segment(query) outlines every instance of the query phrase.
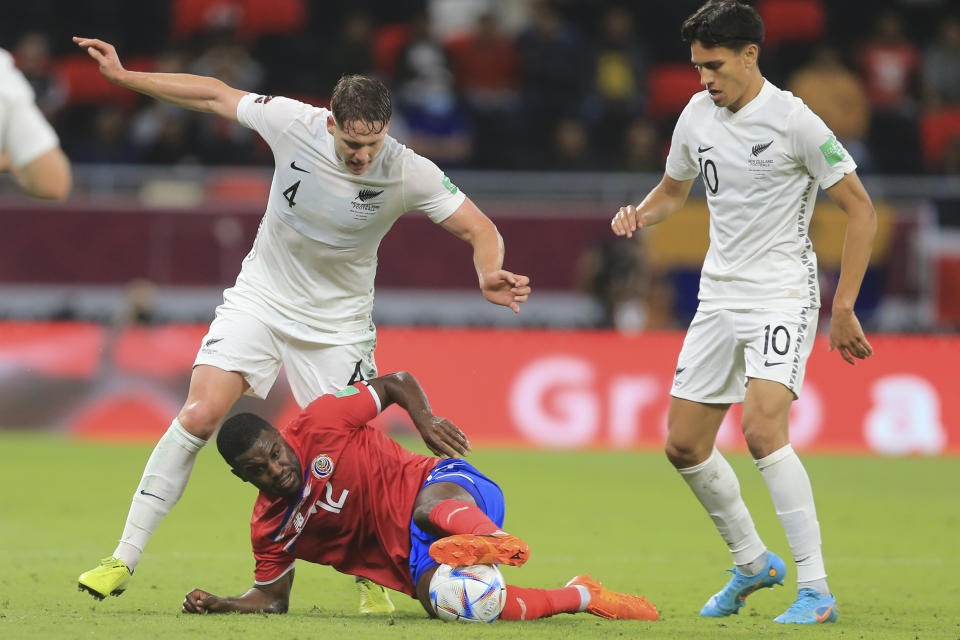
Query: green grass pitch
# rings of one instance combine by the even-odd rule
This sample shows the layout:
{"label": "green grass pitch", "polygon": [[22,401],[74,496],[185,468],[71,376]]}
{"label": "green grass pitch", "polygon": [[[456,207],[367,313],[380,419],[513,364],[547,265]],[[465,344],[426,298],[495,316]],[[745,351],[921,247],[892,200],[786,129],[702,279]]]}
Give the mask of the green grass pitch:
{"label": "green grass pitch", "polygon": [[[202,452],[185,495],[155,535],[125,595],[99,602],[76,590],[76,576],[111,552],[150,447],[79,443],[53,436],[0,435],[0,568],[0,638],[267,638],[282,640],[313,638],[547,638],[729,638],[960,639],[960,459],[882,459],[870,457],[803,456],[816,492],[830,583],[839,600],[839,623],[812,628],[784,627],[771,621],[793,601],[796,579],[790,562],[786,587],[754,593],[740,615],[718,620],[698,618],[699,607],[725,583],[730,558],[706,514],[659,452],[477,450],[470,460],[502,485],[507,496],[507,528],[530,542],[532,559],[525,567],[503,569],[508,581],[521,586],[559,587],[575,574],[589,572],[611,588],[643,594],[660,608],[662,619],[656,623],[607,621],[588,615],[563,615],[540,621],[451,626],[427,619],[415,600],[394,593],[398,611],[393,617],[359,617],[353,580],[328,568],[299,563],[288,615],[250,615],[196,616],[179,613],[183,595],[196,586],[221,595],[239,595],[253,583],[247,523],[255,491],[232,476],[212,446]],[[767,545],[788,560],[790,552],[761,479],[747,456],[729,456],[741,479],[743,494]]]}

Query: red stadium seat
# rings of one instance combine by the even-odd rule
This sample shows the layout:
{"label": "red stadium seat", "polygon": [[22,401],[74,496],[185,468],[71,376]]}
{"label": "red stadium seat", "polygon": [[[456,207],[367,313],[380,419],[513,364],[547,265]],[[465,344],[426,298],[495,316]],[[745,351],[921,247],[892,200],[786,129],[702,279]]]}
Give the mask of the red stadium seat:
{"label": "red stadium seat", "polygon": [[692,95],[703,89],[700,83],[699,76],[694,67],[686,63],[663,63],[654,66],[650,71],[647,82],[647,116],[654,119],[678,115],[686,105]]}
{"label": "red stadium seat", "polygon": [[825,28],[825,10],[821,0],[763,0],[756,5],[765,26],[764,46],[774,47],[787,42],[809,43],[821,39]]}
{"label": "red stadium seat", "polygon": [[171,31],[175,39],[182,39],[207,30],[211,25],[211,21],[216,21],[216,16],[227,16],[232,13],[238,17],[240,10],[240,2],[233,0],[172,0]]}
{"label": "red stadium seat", "polygon": [[406,22],[381,26],[373,37],[373,59],[375,71],[384,77],[392,77],[399,54],[410,38],[410,27]]}
{"label": "red stadium seat", "polygon": [[303,0],[243,0],[243,14],[238,30],[241,38],[249,40],[262,35],[292,33],[300,30],[306,22],[306,10]]}
{"label": "red stadium seat", "polygon": [[[138,93],[109,82],[102,75],[97,64],[84,52],[63,57],[55,62],[55,72],[61,79],[67,88],[67,104],[71,106],[82,105],[96,105],[111,104],[127,110],[134,108],[138,98]],[[145,71],[153,69],[153,59],[146,57],[124,59],[124,65],[128,70]]]}
{"label": "red stadium seat", "polygon": [[920,129],[924,161],[927,167],[931,169],[938,169],[943,161],[945,153],[949,145],[953,140],[960,139],[960,107],[949,107],[938,110],[925,112],[921,118]]}

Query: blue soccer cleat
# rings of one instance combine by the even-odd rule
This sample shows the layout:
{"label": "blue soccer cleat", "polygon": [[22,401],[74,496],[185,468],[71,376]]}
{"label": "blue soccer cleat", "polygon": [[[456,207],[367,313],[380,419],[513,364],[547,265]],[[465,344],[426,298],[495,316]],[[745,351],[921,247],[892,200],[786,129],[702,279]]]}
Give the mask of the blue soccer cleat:
{"label": "blue soccer cleat", "polygon": [[830,622],[835,622],[838,618],[838,613],[836,599],[832,594],[824,595],[812,589],[804,588],[799,590],[797,600],[782,614],[774,619],[774,622],[789,624],[812,624]]}
{"label": "blue soccer cleat", "polygon": [[753,576],[747,576],[735,568],[727,571],[735,574],[722,590],[710,598],[699,614],[706,617],[724,617],[732,614],[736,614],[743,605],[745,600],[751,593],[760,588],[772,588],[775,584],[783,585],[786,569],[783,560],[773,553],[768,551],[766,564],[762,571]]}

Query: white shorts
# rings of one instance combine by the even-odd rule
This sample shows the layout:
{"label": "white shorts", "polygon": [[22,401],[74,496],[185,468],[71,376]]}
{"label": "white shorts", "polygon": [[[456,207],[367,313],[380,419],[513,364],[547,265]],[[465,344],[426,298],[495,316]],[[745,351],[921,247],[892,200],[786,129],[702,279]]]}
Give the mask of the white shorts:
{"label": "white shorts", "polygon": [[[279,373],[280,367],[284,366],[290,387],[297,404],[302,408],[323,394],[337,391],[358,380],[369,379],[377,375],[374,353],[377,340],[365,332],[363,341],[352,344],[339,344],[333,345],[291,338],[248,313],[226,304],[217,308],[215,319],[203,339],[194,365],[210,365],[221,369],[240,373],[249,385],[246,394],[261,398],[266,397]],[[318,340],[322,340],[324,333],[318,332]]]}
{"label": "white shorts", "polygon": [[812,350],[818,322],[818,309],[798,309],[728,310],[697,311],[686,334],[678,360],[671,396],[703,403],[740,403],[744,401],[748,379],[757,378],[779,382],[791,390],[796,398],[802,387],[807,360]]}

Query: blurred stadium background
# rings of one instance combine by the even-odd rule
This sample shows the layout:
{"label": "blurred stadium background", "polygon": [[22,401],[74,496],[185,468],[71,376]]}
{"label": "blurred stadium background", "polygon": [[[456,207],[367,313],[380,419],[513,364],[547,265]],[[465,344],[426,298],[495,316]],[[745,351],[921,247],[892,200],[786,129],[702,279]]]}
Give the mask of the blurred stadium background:
{"label": "blurred stadium background", "polygon": [[[383,78],[395,93],[393,135],[435,161],[497,224],[506,242],[508,268],[531,276],[535,292],[518,317],[485,303],[477,293],[468,248],[418,214],[404,216],[382,242],[375,317],[381,330],[377,359],[382,372],[408,368],[420,377],[438,409],[461,423],[478,443],[558,447],[626,447],[659,446],[669,385],[683,330],[695,311],[698,273],[707,242],[707,214],[700,184],[682,212],[634,242],[613,239],[607,223],[619,205],[638,201],[660,178],[674,121],[699,82],[678,35],[680,22],[702,1],[620,2],[597,0],[402,0],[337,3],[303,0],[99,0],[95,4],[35,0],[3,6],[0,45],[13,53],[73,163],[76,186],[67,203],[46,204],[21,197],[8,176],[0,176],[0,427],[57,430],[94,437],[156,439],[183,401],[192,357],[225,287],[232,284],[257,229],[273,170],[269,149],[252,131],[151,100],[107,83],[69,36],[97,37],[114,43],[128,68],[213,75],[238,88],[326,105],[330,89],[341,73],[368,73]],[[955,396],[960,324],[960,10],[949,0],[757,0],[768,29],[760,64],[766,78],[800,96],[826,120],[853,155],[879,214],[880,232],[857,309],[878,355],[850,370],[821,340],[792,423],[797,446],[814,450],[936,455],[960,452],[960,405]],[[836,281],[845,216],[822,195],[810,230],[820,259],[826,313]],[[281,418],[295,410],[282,380],[265,404],[240,403]],[[739,447],[734,410],[720,442]]]}

